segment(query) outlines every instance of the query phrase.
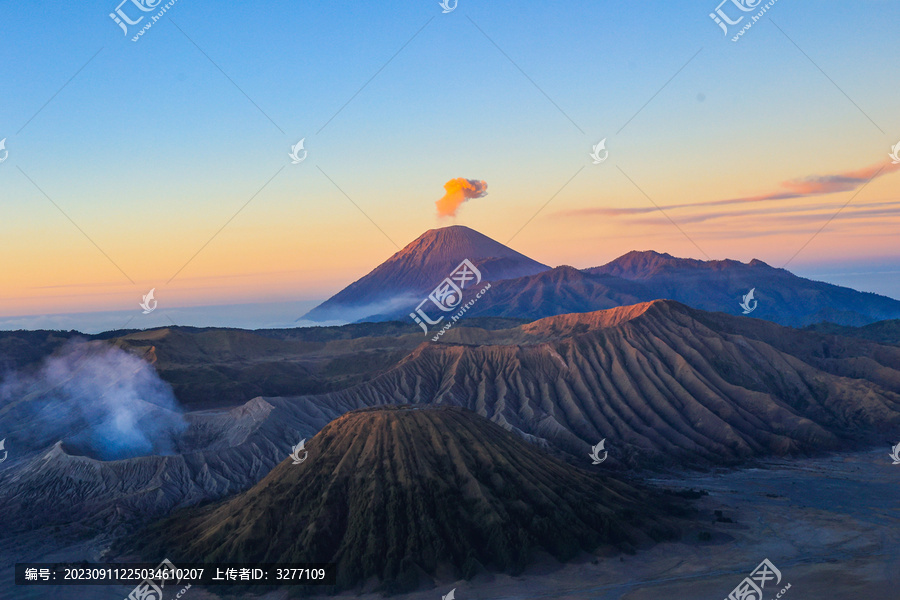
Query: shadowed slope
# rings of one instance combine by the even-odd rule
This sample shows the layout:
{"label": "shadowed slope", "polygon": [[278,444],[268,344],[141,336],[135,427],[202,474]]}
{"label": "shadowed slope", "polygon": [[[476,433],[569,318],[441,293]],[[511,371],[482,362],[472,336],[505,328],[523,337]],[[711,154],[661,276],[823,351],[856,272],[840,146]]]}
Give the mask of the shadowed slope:
{"label": "shadowed slope", "polygon": [[423,344],[398,366],[362,386],[318,397],[321,403],[352,401],[370,405],[410,402],[462,405],[503,425],[543,439],[579,457],[601,438],[610,438],[611,461],[639,465],[728,464],[756,456],[835,449],[900,430],[900,348],[794,330],[765,321],[697,311],[673,301],[656,301],[629,307],[547,318],[513,329],[493,332],[450,329],[440,342]]}
{"label": "shadowed slope", "polygon": [[881,321],[860,327],[843,326],[825,322],[806,327],[811,331],[839,336],[856,337],[873,341],[882,344],[900,346],[900,319]]}
{"label": "shadowed slope", "polygon": [[800,277],[782,268],[775,268],[757,259],[744,263],[733,260],[701,260],[678,258],[665,253],[632,251],[603,266],[586,269],[588,273],[622,278],[643,286],[647,294],[643,299],[671,298],[703,310],[740,314],[739,301],[753,287],[758,304],[751,316],[794,327],[800,327],[824,321],[857,326],[885,319],[900,319],[900,301],[888,297]]}
{"label": "shadowed slope", "polygon": [[484,315],[533,319],[562,314],[601,310],[624,305],[630,305],[640,301],[650,299],[641,284],[608,275],[593,275],[568,266],[562,266],[531,276],[505,280],[494,283],[489,291],[467,312],[467,318]]}
{"label": "shadowed slope", "polygon": [[301,466],[285,460],[255,487],[227,502],[172,519],[155,528],[144,539],[165,540],[164,547],[151,547],[152,552],[165,551],[186,561],[336,562],[339,589],[354,586],[376,576],[387,590],[415,588],[422,573],[469,577],[482,567],[518,572],[541,550],[563,561],[606,544],[625,549],[675,534],[669,501],[601,474],[579,469],[547,456],[518,437],[468,411],[453,407],[385,407],[351,412],[330,423],[306,445],[310,456]]}
{"label": "shadowed slope", "polygon": [[[350,386],[392,366],[419,343],[417,332],[422,332],[413,324],[383,323],[366,326],[255,331],[172,327],[131,333],[111,340],[115,345],[142,355],[147,354],[161,377],[168,382],[183,405],[190,409],[216,408],[241,404],[256,396],[282,396],[320,393]],[[371,333],[344,331],[354,329],[372,329]]]}

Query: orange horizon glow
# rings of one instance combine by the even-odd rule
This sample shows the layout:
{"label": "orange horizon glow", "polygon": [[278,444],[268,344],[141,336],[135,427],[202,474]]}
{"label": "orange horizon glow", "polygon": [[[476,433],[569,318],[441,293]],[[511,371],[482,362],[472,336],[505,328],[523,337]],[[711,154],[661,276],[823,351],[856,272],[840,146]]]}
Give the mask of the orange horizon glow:
{"label": "orange horizon glow", "polygon": [[[679,257],[748,260],[757,258],[779,268],[803,247],[793,264],[815,264],[900,255],[900,204],[896,174],[900,166],[882,163],[830,175],[793,178],[758,194],[734,198],[659,203],[665,214],[626,185],[619,187],[622,201],[606,201],[606,206],[579,208],[577,203],[591,203],[586,190],[558,202],[559,210],[542,215],[509,244],[515,250],[552,267],[565,264],[583,268],[601,265],[632,250],[655,250]],[[129,244],[125,236],[103,240],[109,256],[115,258],[115,265],[64,223],[57,223],[59,235],[49,240],[40,253],[19,256],[5,267],[0,316],[131,310],[151,287],[168,306],[196,306],[325,299],[371,271],[398,250],[385,235],[360,218],[296,238],[289,221],[257,229],[235,227],[185,265],[185,257],[195,253],[196,241],[173,236],[173,243],[154,248],[152,253]],[[520,209],[511,219],[509,202],[499,198],[470,207],[467,225],[504,244],[527,217]],[[391,238],[402,248],[430,227],[419,224],[428,217],[422,213],[394,225]],[[456,209],[471,195],[483,194],[487,188],[464,180],[450,180],[445,187]],[[181,266],[178,276],[166,283]]]}

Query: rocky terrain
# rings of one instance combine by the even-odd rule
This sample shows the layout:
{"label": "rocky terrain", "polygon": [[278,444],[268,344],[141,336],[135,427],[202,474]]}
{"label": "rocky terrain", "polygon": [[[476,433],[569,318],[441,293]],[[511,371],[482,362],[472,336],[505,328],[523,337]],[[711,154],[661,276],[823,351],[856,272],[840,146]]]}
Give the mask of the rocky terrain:
{"label": "rocky terrain", "polygon": [[[165,453],[152,449],[126,460],[101,460],[79,432],[56,425],[37,409],[47,401],[39,395],[4,406],[0,420],[14,454],[0,468],[0,523],[8,533],[49,524],[101,529],[131,522],[134,515],[148,521],[175,508],[221,498],[251,487],[287,456],[292,446],[348,411],[373,406],[414,403],[457,406],[469,409],[551,453],[582,462],[593,445],[606,438],[609,470],[738,464],[758,457],[794,455],[885,443],[900,430],[900,348],[863,340],[784,328],[769,322],[698,311],[669,300],[595,312],[554,317],[507,329],[454,328],[439,343],[423,342],[398,364],[366,382],[335,392],[317,395],[257,398],[234,409],[190,411],[177,418],[184,425],[159,434],[169,436]],[[139,402],[135,418],[157,414],[162,408]],[[87,431],[105,421],[83,421]]]}
{"label": "rocky terrain", "polygon": [[[38,350],[15,376],[4,381],[0,420],[9,456],[0,467],[0,544],[17,549],[0,559],[0,576],[18,560],[47,558],[100,560],[117,541],[178,511],[224,501],[205,510],[233,510],[234,519],[216,527],[199,512],[189,516],[197,541],[239,553],[259,546],[248,527],[281,527],[272,517],[281,506],[305,517],[290,532],[307,541],[313,517],[342,533],[332,547],[309,546],[346,564],[344,584],[353,587],[376,573],[387,591],[481,573],[515,573],[536,556],[564,560],[594,545],[627,550],[673,531],[662,511],[639,523],[620,511],[614,528],[580,513],[590,491],[615,511],[659,497],[621,479],[661,471],[746,465],[770,457],[820,456],[822,452],[891,445],[900,440],[900,346],[880,342],[892,329],[872,326],[856,336],[835,334],[845,329],[792,329],[764,320],[701,311],[669,299],[585,313],[564,314],[526,323],[513,319],[475,317],[433,342],[414,326],[389,323],[264,332],[170,329],[102,336],[87,342],[57,334],[7,335],[6,348],[34,342]],[[489,543],[474,536],[500,517],[515,537],[491,541],[493,564],[485,555],[454,551],[414,566],[395,558],[426,547],[454,548],[441,529],[396,529],[398,554],[370,549],[354,534],[407,519],[376,511],[363,490],[402,502],[417,516],[448,518],[458,505],[471,508],[461,523],[470,545]],[[180,390],[201,390],[207,372],[221,379],[203,393],[212,395],[232,383],[276,387],[263,373],[280,372],[289,389],[305,389],[290,373],[302,367],[334,391],[261,396],[237,406],[183,410],[175,397]],[[328,444],[367,461],[357,482],[335,455],[308,481],[286,459],[293,445],[307,438],[312,468],[316,450],[310,439],[327,431]],[[549,481],[527,482],[521,473],[529,468],[558,471],[574,495],[565,501],[585,531],[568,531],[550,516],[540,522]],[[599,489],[577,475],[591,465],[587,453],[603,438],[608,452]],[[398,422],[393,411],[357,412],[352,415],[388,415],[387,420],[344,427],[351,410],[412,404]],[[398,437],[409,420],[428,434],[407,447]],[[280,556],[298,561],[300,547],[283,540]],[[359,510],[375,515],[381,521],[349,524]],[[297,490],[326,486],[319,501]],[[441,463],[448,448],[457,448],[460,462]],[[561,531],[557,547],[542,532],[544,527]],[[182,549],[200,556],[212,547],[187,544]],[[451,499],[417,506],[412,497]],[[418,484],[408,474],[420,467],[427,476]],[[362,476],[370,471],[389,484],[380,486]],[[437,432],[445,428],[457,432],[453,444]],[[517,464],[509,455],[534,456]],[[148,548],[160,537],[143,536]]]}
{"label": "rocky terrain", "polygon": [[839,336],[856,337],[884,344],[900,346],[900,319],[881,321],[860,327],[844,326],[828,323],[824,323],[808,326],[807,330]]}
{"label": "rocky terrain", "polygon": [[[128,351],[152,364],[161,379],[171,386],[181,405],[188,410],[209,409],[238,406],[257,396],[286,396],[321,393],[350,387],[392,367],[422,342],[422,331],[410,320],[403,322],[387,322],[352,324],[340,326],[248,331],[222,328],[168,327],[143,331],[118,331],[95,335],[52,331],[0,331],[0,374],[18,377],[36,372],[45,360],[66,351],[69,345],[100,341]],[[523,323],[523,319],[486,317],[469,319],[459,325],[489,329],[506,328]]]}
{"label": "rocky terrain", "polygon": [[222,562],[249,561],[275,563],[312,562],[337,564],[337,590],[355,587],[374,579],[378,590],[396,592],[412,590],[435,575],[468,578],[485,571],[520,573],[541,551],[562,562],[604,546],[621,552],[677,535],[675,499],[633,487],[603,473],[577,468],[547,456],[519,437],[466,410],[454,407],[415,407],[409,406],[359,410],[338,417],[307,443],[309,458],[299,466],[286,459],[253,488],[223,503],[177,515],[137,536],[149,555],[174,555],[186,560]]}
{"label": "rocky terrain", "polygon": [[608,438],[613,464],[636,466],[735,464],[756,456],[794,454],[852,446],[898,430],[900,416],[900,348],[789,329],[765,321],[697,311],[674,301],[656,301],[627,307],[547,318],[507,330],[452,329],[437,343],[424,343],[394,368],[363,385],[319,397],[319,403],[356,401],[368,405],[414,402],[462,405],[504,426],[536,438],[573,455],[582,457],[599,439]]}

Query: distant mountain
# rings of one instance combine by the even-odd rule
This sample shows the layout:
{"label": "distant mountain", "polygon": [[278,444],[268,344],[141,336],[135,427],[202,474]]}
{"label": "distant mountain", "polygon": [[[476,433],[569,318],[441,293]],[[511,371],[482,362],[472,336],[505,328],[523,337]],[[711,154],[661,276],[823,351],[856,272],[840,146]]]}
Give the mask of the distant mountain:
{"label": "distant mountain", "polygon": [[321,322],[336,321],[387,320],[400,315],[406,320],[415,307],[465,259],[470,260],[480,271],[485,281],[515,278],[539,273],[549,268],[468,227],[458,225],[429,230],[369,273],[306,314],[300,319]]}
{"label": "distant mountain", "polygon": [[283,396],[320,393],[348,387],[392,366],[419,343],[421,330],[411,322],[407,323],[381,323],[328,328],[250,331],[231,329],[173,327],[129,333],[108,342],[139,355],[146,354],[161,378],[170,383],[182,406],[189,409],[232,407],[258,396]]}
{"label": "distant mountain", "polygon": [[565,265],[531,276],[499,281],[466,312],[466,321],[472,317],[489,316],[533,320],[560,314],[587,312],[634,304],[646,300],[648,295],[642,284],[607,275],[595,275]]}
{"label": "distant mountain", "polygon": [[[744,314],[740,304],[745,294],[754,289],[751,317],[773,321],[787,326],[800,327],[825,321],[846,325],[858,326],[884,319],[900,317],[900,301],[886,297],[798,277],[783,269],[774,268],[759,260],[754,260],[747,264],[732,260],[710,261],[677,258],[654,252],[631,252],[606,265],[580,271],[568,266],[559,267],[530,276],[499,281],[466,312],[466,318],[477,316],[494,316],[532,319],[577,312],[588,312],[660,299],[673,299],[698,309],[735,314]],[[400,320],[407,315],[397,313],[391,316]]]}
{"label": "distant mountain", "polygon": [[74,331],[65,332],[59,331],[37,330],[29,331],[20,330],[16,331],[0,331],[0,377],[15,371],[32,368],[47,356],[69,341],[80,337],[84,335]]}
{"label": "distant mountain", "polygon": [[[390,368],[422,342],[422,331],[411,319],[400,322],[360,323],[340,326],[258,330],[252,331],[229,328],[202,328],[175,326],[139,331],[121,331],[90,335],[74,332],[38,331],[0,331],[0,379],[11,377],[19,378],[34,373],[48,357],[63,352],[72,344],[99,341],[122,348],[152,364],[161,379],[171,386],[181,406],[188,410],[231,408],[258,396],[292,396],[322,393],[352,386]],[[491,329],[508,328],[523,323],[522,319],[472,317],[458,326]]]}
{"label": "distant mountain", "polygon": [[584,270],[591,273],[603,273],[631,280],[646,280],[668,269],[676,268],[689,269],[707,269],[720,270],[741,264],[737,261],[728,260],[707,262],[699,260],[677,258],[665,253],[660,253],[653,251],[631,251],[603,266]]}
{"label": "distant mountain", "polygon": [[455,407],[405,407],[362,409],[337,418],[305,444],[310,455],[300,466],[286,459],[252,489],[220,504],[178,515],[140,535],[149,555],[168,554],[199,562],[324,562],[337,564],[337,589],[352,588],[377,579],[383,592],[400,592],[416,588],[423,580],[468,578],[483,570],[518,573],[542,551],[562,561],[602,547],[628,550],[651,541],[674,537],[676,530],[671,501],[611,477],[586,462],[583,470],[550,457],[510,432],[471,412]]}
{"label": "distant mountain", "polygon": [[757,307],[750,316],[770,320],[793,327],[800,327],[824,321],[845,325],[858,326],[881,320],[900,318],[900,301],[871,293],[859,292],[848,288],[803,278],[755,259],[747,264],[732,260],[705,261],[679,258],[651,251],[639,252],[633,251],[603,266],[587,269],[588,273],[614,276],[644,285],[645,299],[670,298],[704,310],[741,314],[739,304],[743,296],[753,289]]}
{"label": "distant mountain", "polygon": [[[493,286],[467,313],[467,317],[475,316],[535,319],[561,314],[592,311],[658,299],[673,299],[699,309],[742,315],[742,296],[754,289],[752,317],[770,320],[787,326],[801,327],[825,321],[842,325],[859,326],[886,319],[900,319],[900,301],[831,284],[809,280],[754,259],[749,264],[733,260],[710,260],[683,259],[652,251],[632,251],[607,264],[579,271],[567,265],[551,269],[467,227],[456,226],[430,230],[379,266],[301,318],[318,322],[341,321],[412,321],[408,316],[464,258],[470,259]],[[428,304],[433,319],[445,313]]]}
{"label": "distant mountain", "polygon": [[822,323],[808,326],[806,330],[839,336],[856,337],[873,341],[882,344],[900,346],[900,319],[882,321],[859,327],[843,326],[830,323]]}

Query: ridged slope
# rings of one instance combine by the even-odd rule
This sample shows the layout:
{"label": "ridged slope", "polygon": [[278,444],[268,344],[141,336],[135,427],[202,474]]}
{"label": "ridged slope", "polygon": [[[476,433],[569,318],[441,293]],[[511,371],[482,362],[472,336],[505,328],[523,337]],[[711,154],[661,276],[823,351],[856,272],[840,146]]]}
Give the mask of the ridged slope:
{"label": "ridged slope", "polygon": [[370,405],[404,402],[440,403],[464,406],[505,426],[543,438],[578,457],[601,438],[608,438],[612,460],[642,466],[735,463],[751,457],[840,448],[900,428],[900,349],[857,340],[839,339],[788,329],[763,321],[697,311],[673,301],[656,301],[631,307],[549,318],[508,331],[476,333],[452,329],[438,343],[424,343],[401,364],[365,385],[319,397],[318,403],[355,401]]}
{"label": "ridged slope", "polygon": [[519,572],[539,549],[563,561],[606,544],[622,548],[673,535],[670,502],[598,473],[582,470],[547,456],[527,442],[469,411],[453,407],[386,407],[352,412],[333,421],[307,443],[308,459],[299,466],[287,459],[250,490],[222,504],[170,520],[141,538],[162,541],[151,551],[175,554],[188,561],[336,562],[339,588],[349,588],[376,577],[389,592],[415,587],[421,574],[433,576],[440,571],[453,577],[470,576],[482,567]]}
{"label": "ridged slope", "polygon": [[[326,410],[312,403],[258,398],[227,412],[187,414],[189,427],[177,440],[176,454],[165,456],[143,456],[121,460],[105,461],[76,454],[63,441],[20,459],[10,456],[0,471],[0,538],[53,525],[71,527],[81,535],[99,534],[143,524],[162,517],[177,508],[218,499],[245,490],[256,483],[281,461],[299,439],[310,436],[338,415],[358,407],[334,405]],[[17,454],[24,452],[17,446]]]}

